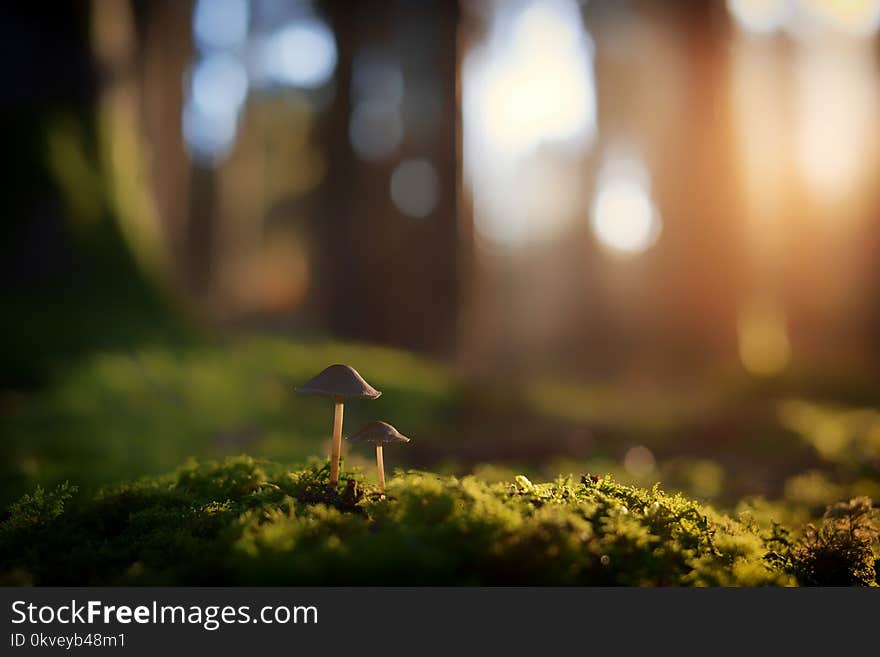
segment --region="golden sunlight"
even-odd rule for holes
[[[797,155],[800,172],[813,195],[826,200],[838,200],[853,192],[865,173],[866,151],[874,146],[870,141],[877,108],[877,86],[873,49],[860,41],[856,43],[826,43],[802,44],[798,51],[798,67],[796,71],[797,97],[800,116],[797,125]]]
[[[533,198],[535,190],[522,185],[522,166],[543,146],[560,155],[581,150],[591,142],[595,131],[596,109],[592,43],[584,29],[578,5],[571,0],[555,0],[551,2],[496,3],[486,43],[471,51],[465,59],[462,72],[465,175],[474,196],[475,224],[480,234],[493,242],[511,245],[522,244],[542,235],[543,215],[528,210],[519,190]]]

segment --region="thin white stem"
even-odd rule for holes
[[[385,478],[383,454],[383,445],[379,442],[376,446],[376,453],[380,491],[384,494],[386,485],[385,484]]]
[[[342,400],[337,398],[335,403],[334,424],[332,440],[330,471],[330,485],[336,487],[339,476],[339,462],[341,450],[341,443],[343,419],[343,412],[344,408]]]

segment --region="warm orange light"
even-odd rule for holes
[[[799,54],[799,66],[796,71],[798,119],[797,125],[797,154],[800,171],[812,194],[826,200],[835,201],[852,193],[865,171],[867,148],[872,148],[871,137],[876,119],[878,89],[872,48],[860,42],[850,44],[833,42],[802,45]]]
[[[873,35],[880,26],[880,0],[727,0],[727,8],[740,27],[753,34],[769,34],[785,30],[803,37],[811,37],[823,32],[837,32],[844,35],[862,37]]]
[[[809,18],[827,28],[831,28],[852,36],[869,36],[876,32],[880,23],[880,0],[800,0],[798,4]]]

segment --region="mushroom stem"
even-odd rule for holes
[[[336,487],[339,476],[339,460],[340,456],[344,406],[341,398],[336,398],[335,403],[334,423],[332,441],[330,469],[330,485]]]
[[[376,444],[376,453],[378,473],[380,490],[384,495],[385,489],[385,475],[384,471],[383,448],[382,442]]]

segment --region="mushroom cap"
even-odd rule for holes
[[[346,439],[354,443],[360,443],[364,442],[377,444],[404,443],[410,442],[409,438],[399,433],[397,429],[388,423],[381,421],[373,421],[362,427],[359,431],[352,435]]]
[[[328,367],[304,384],[295,388],[296,392],[338,398],[357,398],[374,399],[379,397],[381,393],[368,384],[354,368],[343,364],[335,364]]]

